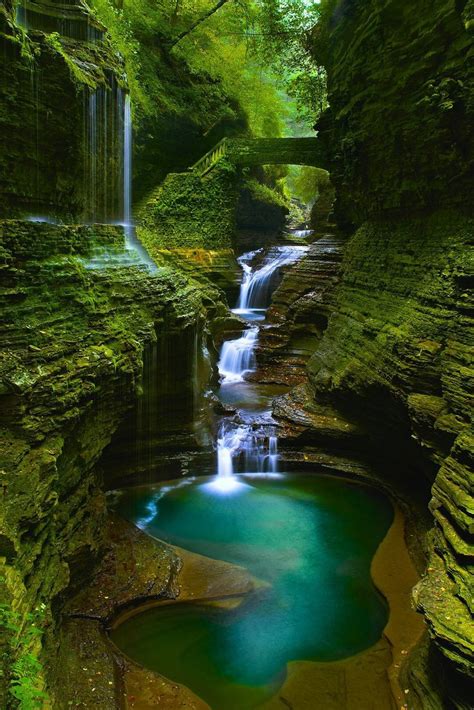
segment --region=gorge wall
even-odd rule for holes
[[[448,1],[400,5],[392,0],[348,1],[324,3],[323,21],[312,33],[314,55],[327,68],[330,109],[318,125],[320,139],[324,142],[336,191],[338,223],[351,235],[343,258],[341,283],[337,290],[327,328],[309,362],[310,396],[307,407],[327,404],[366,427],[368,446],[383,459],[393,461],[413,483],[425,479],[432,487],[433,528],[428,539],[429,562],[415,593],[416,604],[425,617],[433,643],[428,660],[413,656],[408,676],[411,683],[410,708],[468,708],[472,699],[473,648],[472,643],[472,598],[469,579],[472,572],[472,478],[473,434],[470,422],[474,371],[472,364],[472,242],[474,237],[471,199],[473,94],[472,49],[472,3]]]
[[[108,528],[104,489],[97,463],[143,385],[143,363],[164,336],[195,342],[196,331],[204,335],[228,318],[221,292],[209,283],[197,283],[191,276],[165,265],[152,273],[127,252],[123,229],[109,223],[123,218],[125,210],[125,108],[127,87],[122,60],[101,25],[81,2],[56,7],[54,3],[17,4],[0,3],[0,132],[5,139],[0,148],[0,259],[2,315],[0,373],[0,457],[2,509],[0,523],[0,605],[1,647],[0,706],[16,705],[11,692],[20,678],[18,690],[32,707],[43,706],[41,690],[48,687],[54,708],[68,705],[62,681],[55,682],[58,629],[65,600],[87,580],[107,544]],[[185,365],[191,365],[196,353],[192,347]],[[52,224],[59,219],[72,224]],[[110,224],[92,224],[99,219]]]
[[[87,7],[79,1],[60,11],[52,5],[32,5],[0,4],[0,50],[2,57],[0,72],[0,131],[7,137],[0,154],[0,212],[3,216],[46,215],[92,221],[118,219],[123,215],[123,129],[126,82],[123,61],[112,46],[104,28],[91,15]]]
[[[170,337],[195,332],[199,324],[224,322],[228,312],[217,289],[197,283],[168,267],[153,275],[139,265],[95,270],[87,267],[99,247],[124,251],[124,238],[122,228],[102,225],[75,227],[9,220],[0,223],[2,242],[2,305],[5,316],[1,334],[4,347],[1,362],[1,419],[2,517],[0,521],[1,599],[28,630],[32,622],[44,630],[48,644],[54,644],[58,615],[65,599],[87,579],[100,555],[106,535],[106,505],[100,474],[95,465],[135,398],[140,385],[144,354],[164,332]],[[30,616],[41,610],[41,621]],[[8,667],[2,679],[9,680]]]

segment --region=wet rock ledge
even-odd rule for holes
[[[106,521],[104,556],[95,576],[63,609],[59,643],[55,648],[55,667],[59,670],[53,680],[54,694],[60,707],[149,708],[158,707],[173,710],[184,708],[199,710],[209,707],[185,687],[170,681],[128,660],[107,638],[108,627],[127,615],[141,611],[152,605],[176,601],[237,599],[252,591],[258,583],[242,568],[223,562],[217,561],[167,545],[148,536],[133,525],[111,514]]]

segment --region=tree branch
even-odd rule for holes
[[[170,50],[184,38],[188,35],[194,30],[201,24],[214,14],[230,0],[219,0],[212,8],[200,17],[186,30],[180,33],[170,44]]]

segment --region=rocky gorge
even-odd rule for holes
[[[194,162],[223,136],[249,128],[215,108],[226,102],[204,71],[198,76],[171,57],[158,59],[171,95],[211,85],[207,111],[216,113],[214,129],[179,118],[188,154],[179,156],[170,106],[142,120],[137,134],[135,228],[127,216],[126,104],[134,90],[115,34],[83,3],[42,2],[0,4],[0,135],[0,218],[2,283],[0,580],[2,669],[0,695],[2,707],[209,708],[194,689],[138,663],[110,641],[108,632],[139,609],[196,600],[223,608],[256,593],[267,583],[242,566],[151,537],[114,510],[116,490],[212,473],[220,424],[235,418],[258,434],[271,415],[271,433],[258,443],[267,458],[275,453],[270,438],[277,431],[279,459],[288,471],[316,471],[382,488],[396,503],[395,521],[372,563],[372,575],[391,609],[380,641],[350,658],[328,662],[295,659],[278,689],[258,707],[460,709],[472,708],[474,637],[472,615],[473,436],[472,427],[472,182],[473,2],[399,3],[389,0],[322,2],[319,22],[305,35],[310,54],[327,71],[328,103],[316,126],[321,166],[330,172],[312,209],[310,229],[283,231],[290,202],[263,184],[267,178],[256,163],[242,167],[229,150],[203,170]],[[245,378],[269,409],[250,420],[244,405],[225,399],[218,385],[221,344],[256,326],[234,308],[245,264],[253,275],[264,264],[267,245],[290,249],[296,242],[303,255],[280,270]],[[305,164],[299,147],[285,144],[285,161]],[[133,247],[137,238],[147,253],[146,262]],[[255,250],[241,266],[235,257]]]

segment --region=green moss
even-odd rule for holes
[[[88,86],[92,89],[96,89],[96,84],[88,73],[81,69],[77,62],[72,59],[69,53],[65,51],[60,34],[55,32],[45,36],[45,42],[63,58],[73,78],[80,84],[84,84]]]
[[[193,247],[212,249],[230,248],[235,229],[235,210],[237,198],[238,176],[234,167],[223,160],[207,175],[202,177],[192,172],[168,175],[163,184],[146,199],[140,211],[139,235],[144,244],[151,249]]]
[[[280,193],[276,190],[269,187],[259,182],[255,179],[252,178],[245,181],[245,188],[248,189],[253,199],[266,205],[278,207],[288,211],[289,208],[289,201]]]
[[[366,217],[388,210],[399,213],[444,206],[469,204],[472,189],[470,177],[474,169],[472,136],[474,76],[472,61],[472,36],[463,23],[471,12],[466,4],[440,0],[434,6],[429,3],[400,3],[396,0],[379,0],[369,3],[342,3],[328,0],[322,4],[322,19],[313,35],[314,56],[325,64],[328,75],[329,110],[320,121],[318,136],[325,145],[330,162],[331,177],[338,190],[339,214],[346,220],[359,225]]]

